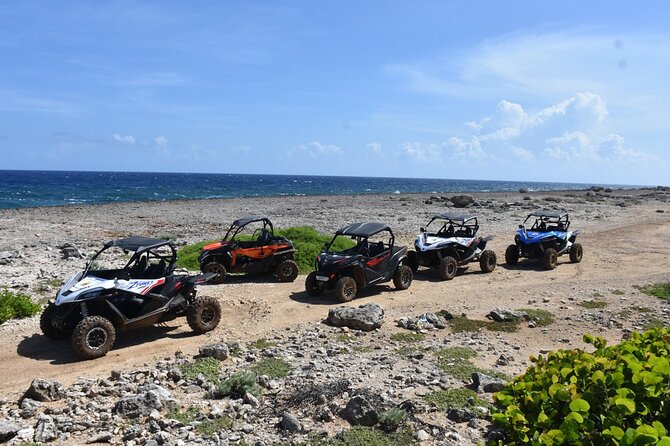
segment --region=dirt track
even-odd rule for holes
[[[396,331],[392,320],[402,315],[416,315],[445,308],[455,314],[465,313],[471,318],[483,319],[488,312],[496,307],[519,308],[545,308],[555,314],[557,321],[546,330],[525,327],[515,333],[487,334],[487,342],[508,343],[515,348],[517,360],[510,371],[522,371],[525,367],[524,359],[544,348],[563,348],[569,345],[581,346],[581,335],[586,332],[597,333],[612,341],[621,339],[622,327],[582,317],[588,311],[575,304],[597,293],[608,303],[607,312],[615,315],[623,309],[641,306],[654,310],[646,318],[670,307],[668,304],[639,293],[633,286],[660,281],[670,281],[670,218],[653,213],[654,206],[643,208],[649,217],[646,224],[626,225],[626,221],[599,231],[595,225],[584,233],[581,241],[586,250],[582,264],[570,264],[567,256],[560,257],[558,267],[552,271],[544,271],[534,262],[521,263],[513,269],[506,266],[502,257],[510,233],[499,233],[492,246],[498,254],[498,266],[492,274],[480,274],[478,264],[449,282],[436,281],[435,273],[419,271],[409,291],[398,292],[384,285],[364,291],[352,305],[374,302],[381,304],[387,312],[387,321],[381,330]],[[41,336],[36,318],[0,327],[0,387],[3,395],[22,393],[34,377],[52,378],[69,385],[80,377],[107,377],[111,371],[151,363],[156,359],[173,355],[176,350],[195,354],[200,345],[220,340],[235,341],[250,341],[299,324],[318,324],[337,303],[328,293],[317,299],[308,299],[303,290],[304,276],[300,276],[294,283],[284,284],[259,279],[251,281],[240,279],[222,285],[201,287],[200,293],[217,296],[225,308],[222,322],[215,331],[205,336],[193,336],[183,320],[172,321],[166,326],[119,334],[115,348],[105,357],[94,361],[80,361],[73,354],[68,341],[55,342]],[[638,313],[628,317],[611,317],[620,321],[629,329]],[[496,358],[484,356],[477,358],[480,363],[492,363]],[[439,336],[449,337],[446,329]]]

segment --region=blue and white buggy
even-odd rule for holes
[[[583,254],[582,244],[576,242],[576,237],[580,234],[581,230],[569,231],[570,223],[569,216],[566,212],[543,211],[537,211],[529,214],[519,228],[515,237],[515,243],[507,247],[505,258],[508,265],[516,265],[521,257],[541,259],[543,266],[550,270],[557,266],[558,256],[569,254],[572,264],[581,262]],[[530,228],[525,227],[527,223],[534,219],[534,222]]]

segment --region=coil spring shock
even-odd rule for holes
[[[89,317],[89,312],[86,303],[82,302],[80,305],[81,311],[81,313],[84,318]]]

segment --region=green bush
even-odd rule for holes
[[[663,283],[658,283],[646,285],[640,288],[641,291],[646,294],[652,296],[657,297],[661,299],[668,300],[670,301],[670,282]]]
[[[202,374],[206,377],[208,381],[215,383],[219,381],[220,366],[220,362],[218,359],[211,357],[206,357],[204,358],[200,358],[192,363],[186,363],[180,366],[183,378],[188,381],[192,381],[197,379],[198,375]]]
[[[258,376],[262,375],[266,375],[271,378],[284,378],[288,375],[292,368],[287,362],[280,358],[274,357],[267,357],[259,361],[251,370],[253,372]]]
[[[393,432],[397,430],[401,425],[405,423],[408,415],[406,411],[402,409],[398,408],[392,408],[380,414],[379,420],[379,424],[382,430],[389,432]]]
[[[21,293],[16,293],[5,289],[0,292],[0,323],[3,323],[11,319],[15,319],[33,316],[41,311],[41,306],[38,304],[33,302],[29,296]]]
[[[633,334],[630,340],[608,347],[602,338],[585,335],[583,340],[597,348],[592,354],[578,349],[553,351],[547,357],[531,358],[534,365],[493,397],[500,410],[493,415],[493,421],[508,433],[507,445],[532,444],[616,445],[625,446],[649,444],[660,446],[670,446],[670,390],[670,327]]]
[[[275,229],[275,234],[284,237],[293,242],[296,250],[294,254],[294,259],[298,265],[299,269],[302,274],[307,274],[313,270],[315,257],[321,252],[323,245],[331,240],[333,236],[320,233],[310,226],[303,226],[299,227],[291,227],[283,229]],[[178,250],[178,257],[177,266],[186,268],[190,270],[199,270],[199,265],[197,259],[200,254],[202,247],[214,241],[208,241],[185,246]],[[354,246],[354,242],[347,238],[339,236],[331,250],[343,250]]]
[[[238,372],[231,375],[219,384],[218,389],[219,396],[223,397],[228,396],[235,398],[243,398],[247,392],[255,396],[260,395],[260,389],[256,383],[256,374],[252,372]]]

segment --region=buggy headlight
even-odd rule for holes
[[[100,296],[103,292],[105,288],[95,288],[93,289],[78,296],[77,296],[75,300],[79,300],[90,299]]]

